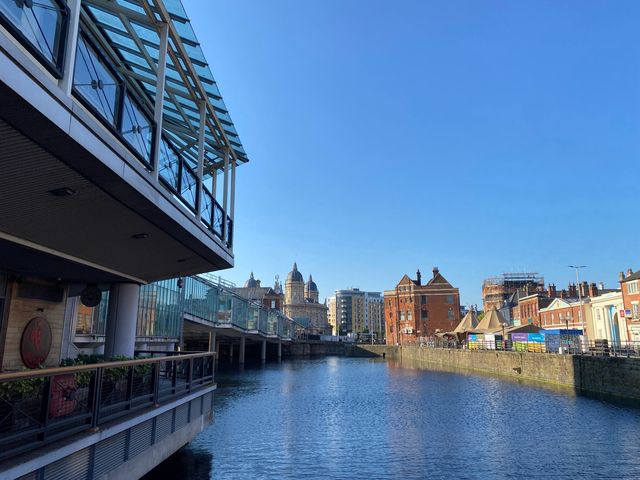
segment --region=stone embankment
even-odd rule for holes
[[[640,358],[607,357],[513,352],[462,350],[372,345],[357,345],[360,349],[394,360],[411,362],[425,368],[433,367],[445,369],[456,369],[481,372],[501,376],[547,383],[572,388],[581,392],[616,397],[640,402]]]

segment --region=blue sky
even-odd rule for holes
[[[400,0],[393,2],[373,0],[189,0],[186,7],[251,162],[238,170],[234,269],[221,272],[224,277],[241,284],[252,270],[267,285],[277,273],[283,280],[295,259],[305,278],[312,273],[323,298],[339,288],[356,287],[377,291],[393,287],[405,272],[413,275],[418,266],[427,277],[434,265],[460,290],[462,303],[480,303],[482,278],[508,271],[536,271],[559,286],[575,279],[569,264],[585,264],[584,278],[614,286],[620,269],[640,268],[636,188],[640,172],[640,1]]]

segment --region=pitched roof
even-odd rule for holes
[[[453,333],[461,333],[470,332],[474,330],[478,324],[476,312],[472,310],[467,313],[453,331]]]
[[[493,308],[488,311],[480,322],[474,330],[474,332],[483,333],[491,333],[496,332],[501,330],[503,325],[507,323],[503,316],[499,311]]]
[[[622,280],[622,282],[626,282],[628,281],[640,279],[640,270],[637,271],[626,277]]]
[[[453,288],[453,287],[439,272],[429,280],[426,285],[435,286],[433,285],[444,286],[449,288]]]

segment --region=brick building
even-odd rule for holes
[[[634,272],[629,268],[626,273],[620,271],[619,278],[621,287],[624,310],[629,340],[634,341],[640,341],[640,270]]]
[[[414,280],[405,274],[393,290],[384,291],[384,304],[387,344],[404,344],[415,341],[418,337],[433,335],[437,330],[446,331],[452,331],[460,321],[460,305],[459,290],[451,285],[440,273],[437,267],[433,267],[433,277],[423,286],[419,269]]]
[[[539,318],[540,326],[545,329],[584,329],[588,337],[593,339],[593,328],[591,316],[590,297],[582,298],[582,307],[578,298],[556,298],[545,308],[539,309]]]
[[[239,288],[233,288],[233,291],[244,298],[253,301],[259,302],[263,308],[283,311],[283,303],[284,297],[278,276],[276,276],[274,287],[263,287],[260,280],[255,279],[252,271],[249,278],[245,283],[243,287]]]

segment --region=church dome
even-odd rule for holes
[[[316,284],[313,280],[311,275],[309,275],[309,279],[307,283],[305,285],[306,289],[310,292],[318,292],[318,289]]]
[[[298,270],[297,268],[297,264],[294,262],[292,271],[288,273],[287,281],[296,282],[304,282],[302,275]]]
[[[251,271],[250,278],[245,282],[244,287],[247,288],[255,288],[257,287],[257,283],[254,277],[253,271],[252,273]]]

